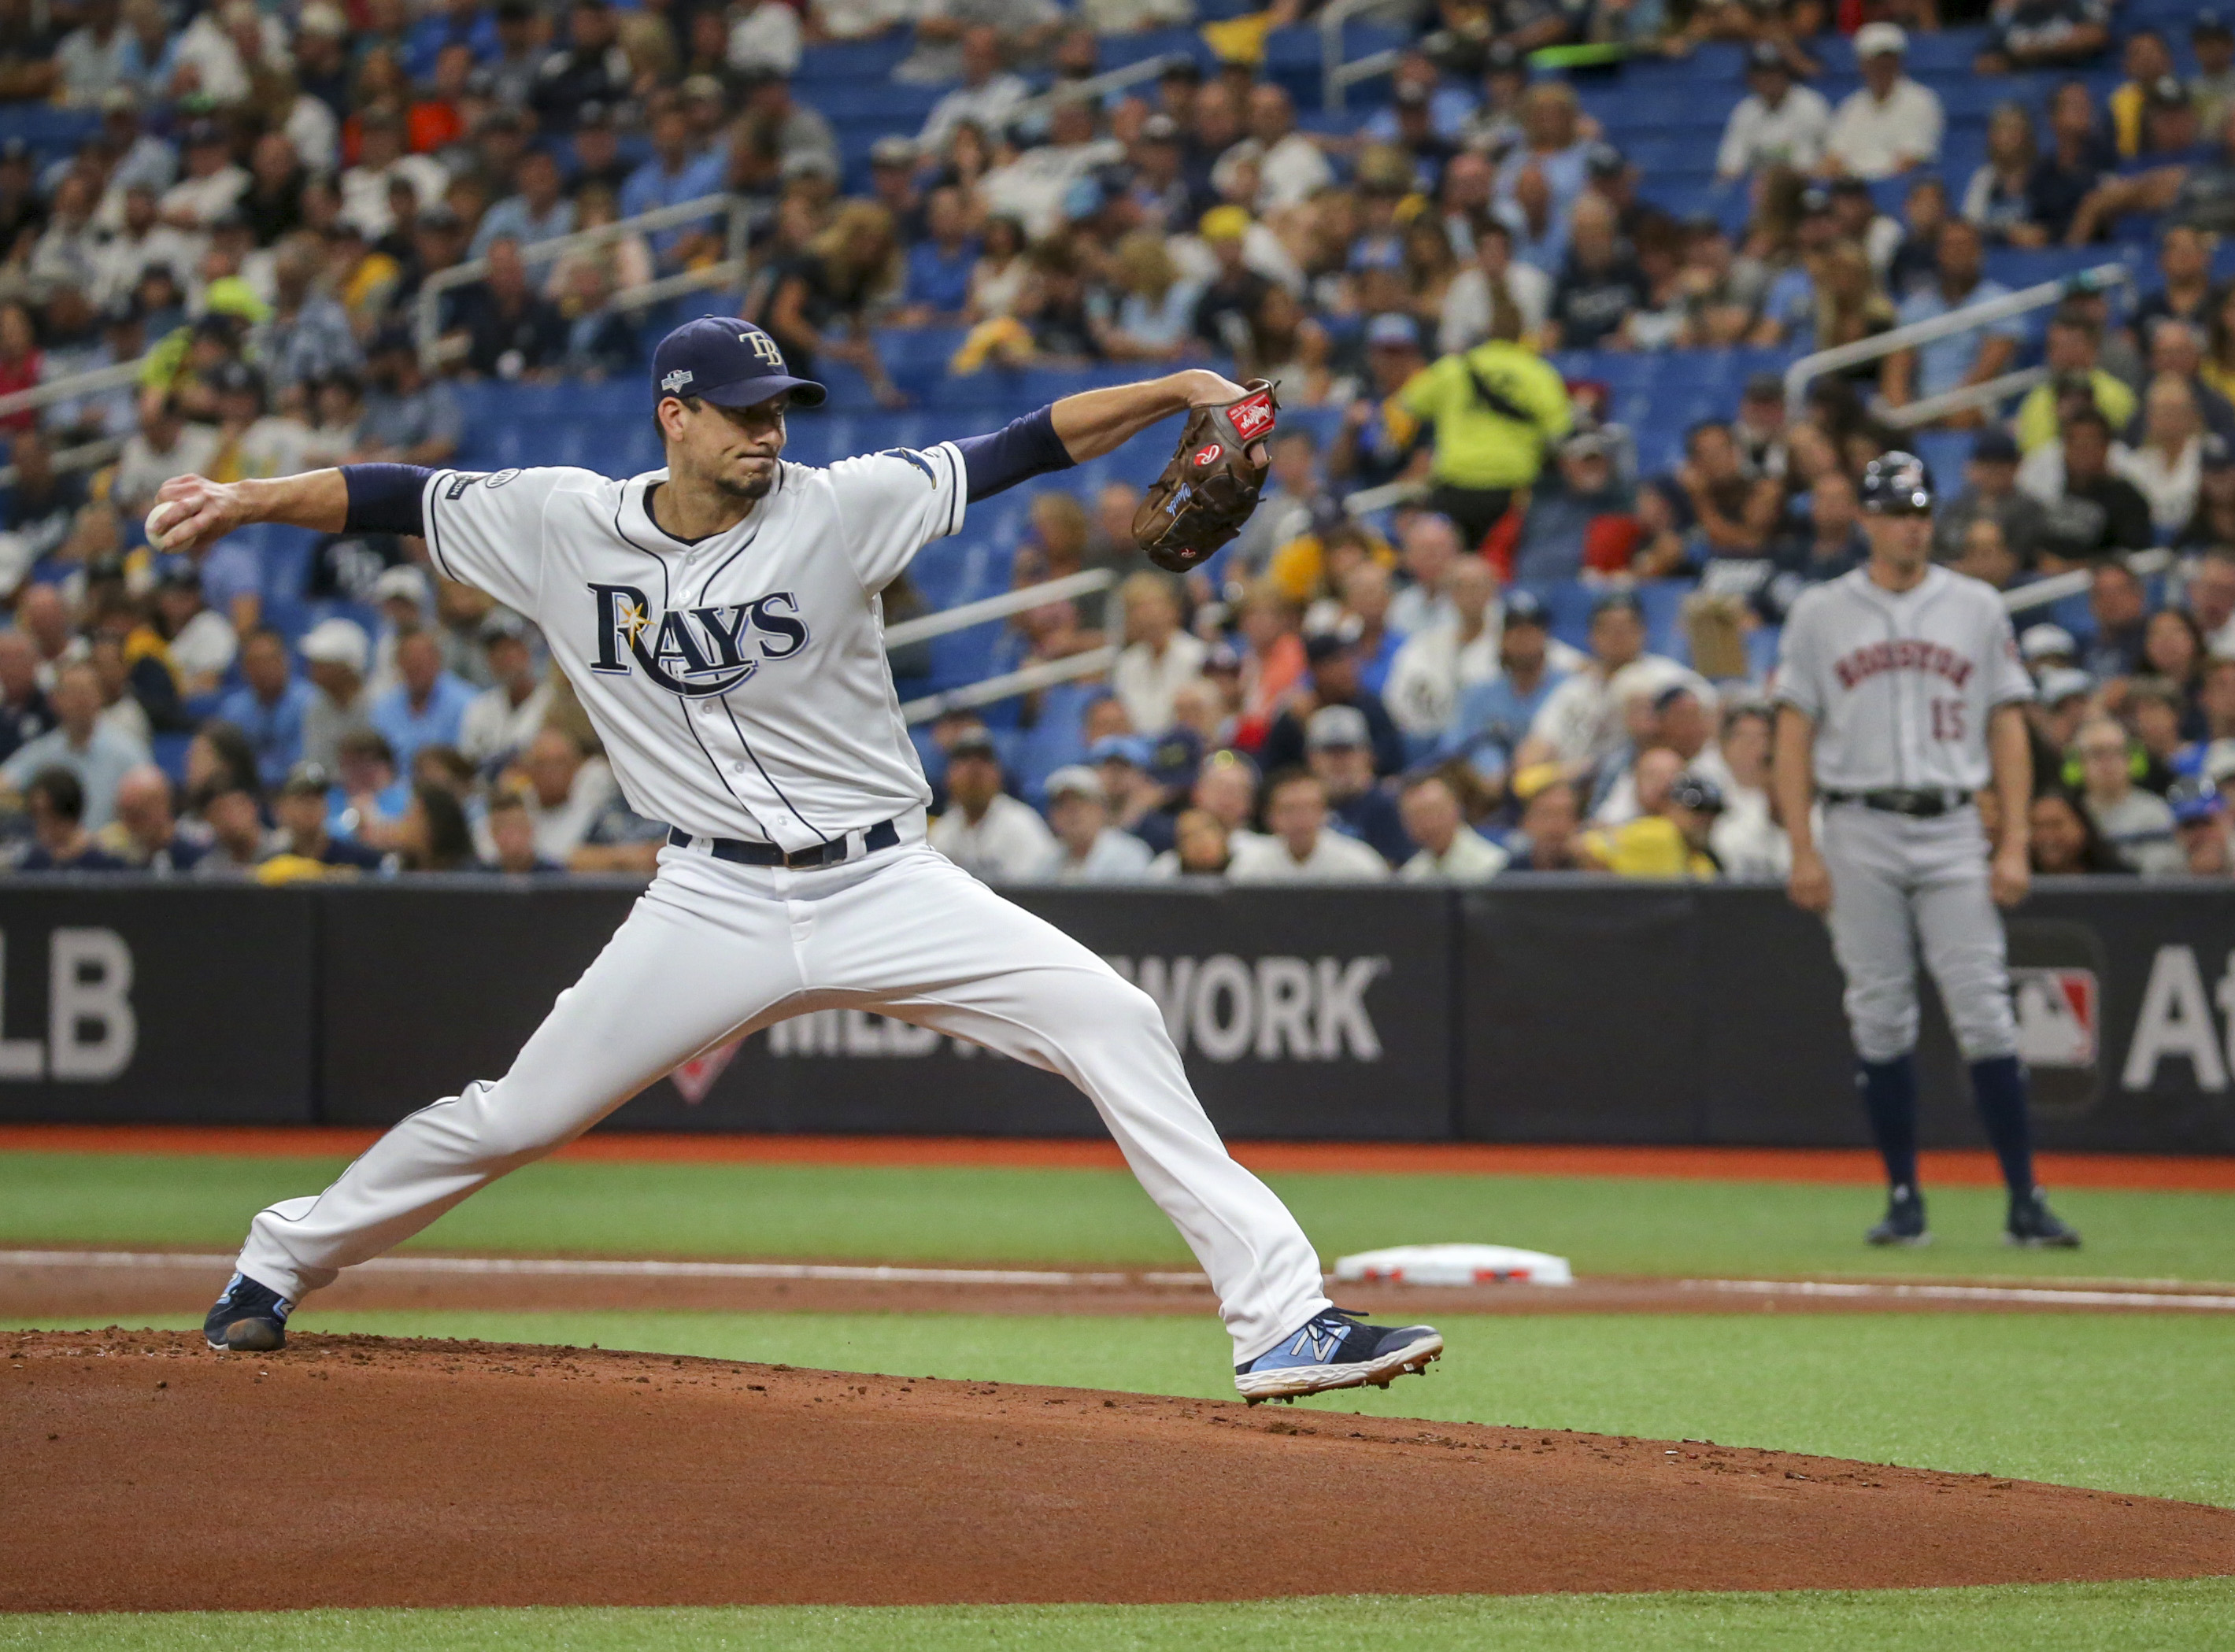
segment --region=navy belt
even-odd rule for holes
[[[736,864],[781,867],[795,870],[817,868],[840,864],[849,858],[847,837],[788,854],[777,845],[721,839],[702,839],[672,827],[668,840],[674,846],[688,848],[703,840],[714,858]],[[895,823],[889,819],[868,829],[863,837],[863,854],[897,846],[900,839]]]
[[[1884,788],[1865,791],[1824,790],[1820,795],[1825,803],[1833,805],[1854,803],[1875,811],[1896,813],[1915,819],[1934,819],[1964,808],[1970,800],[1969,793],[1936,789]]]

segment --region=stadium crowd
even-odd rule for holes
[[[883,405],[908,403],[879,340],[947,329],[954,375],[1117,363],[1146,374],[1199,362],[1278,382],[1286,408],[1266,500],[1242,539],[1184,582],[1145,571],[1130,546],[1131,486],[1039,493],[1013,583],[1106,567],[1121,579],[1107,604],[1045,603],[1003,627],[988,671],[1118,650],[1111,669],[927,728],[939,847],[990,879],[1477,880],[1511,870],[1776,879],[1786,861],[1766,778],[1774,630],[1799,591],[1856,567],[1864,550],[1852,480],[1924,402],[1922,430],[1969,442],[1938,526],[1944,560],[2004,590],[2077,574],[2087,597],[2022,640],[2039,686],[2033,842],[2041,871],[2235,877],[2235,284],[2214,278],[2220,234],[2235,227],[2235,31],[2205,10],[2171,36],[2099,0],[1992,0],[1973,71],[2009,80],[1976,169],[1944,167],[1942,101],[1904,63],[1944,19],[1936,0],[1450,1],[1406,12],[1409,42],[1356,116],[1306,121],[1262,61],[1269,33],[1308,17],[1300,0],[1203,23],[1211,49],[1118,89],[1091,82],[1110,38],[1196,22],[1195,0],[606,0],[167,5],[161,0],[0,0],[0,102],[87,112],[81,140],[0,145],[0,796],[17,866],[263,878],[480,869],[648,872],[665,828],[628,811],[577,702],[528,623],[434,576],[416,541],[345,533],[314,546],[304,594],[324,616],[297,632],[273,623],[259,556],[237,539],[188,558],[152,555],[138,521],[167,477],[276,475],[356,459],[472,459],[458,383],[596,380],[641,370],[642,327],[614,295],[693,272],[780,340],[796,372],[850,373]],[[2146,245],[2128,291],[2075,279],[2052,316],[2004,318],[1819,377],[1798,411],[1764,372],[1658,468],[1589,364],[1626,356],[1824,349],[2002,296],[1997,252]],[[1737,42],[1746,87],[1702,151],[1746,218],[1670,212],[1544,53],[1682,56]],[[895,86],[936,88],[919,131],[882,136],[855,166],[794,75],[820,42],[904,42]],[[548,240],[716,194],[737,209],[550,251]],[[1834,103],[1814,88],[1832,38],[1845,35],[1861,83]],[[2010,408],[1961,394],[2037,361],[2048,373]],[[1558,638],[1554,593],[1589,588],[1588,633]],[[1646,599],[1675,581],[1689,592],[1666,624]]]

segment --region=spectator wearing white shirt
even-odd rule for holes
[[[1182,686],[1200,677],[1209,645],[1181,629],[1179,600],[1167,577],[1146,571],[1129,577],[1120,589],[1127,642],[1112,671],[1111,685],[1136,732],[1152,736],[1172,726],[1174,695]]]
[[[192,562],[182,559],[161,571],[154,594],[158,631],[167,639],[167,653],[183,695],[192,697],[213,692],[233,664],[239,652],[237,634],[228,619],[203,604],[200,572]]]
[[[206,118],[192,121],[183,135],[184,176],[161,196],[161,215],[166,222],[186,231],[205,231],[234,207],[251,182],[249,173],[233,160],[226,133],[216,121]]]
[[[1335,832],[1327,825],[1328,809],[1325,785],[1315,774],[1294,771],[1272,781],[1265,810],[1271,836],[1234,843],[1229,876],[1236,884],[1379,882],[1388,878],[1389,869],[1380,854],[1364,843]]]
[[[562,728],[546,727],[530,742],[522,767],[528,782],[524,800],[532,824],[535,852],[562,866],[584,846],[593,828],[618,796],[618,785],[603,757],[587,757],[573,735]],[[484,843],[480,852],[490,858],[494,846]]]
[[[1446,579],[1463,552],[1456,529],[1449,519],[1435,513],[1419,512],[1411,516],[1399,529],[1400,564],[1408,581],[1393,597],[1386,622],[1391,630],[1409,637],[1452,617],[1454,611],[1444,589]]]
[[[1475,262],[1461,269],[1446,289],[1439,319],[1438,347],[1445,355],[1462,353],[1484,342],[1490,335],[1496,295],[1501,291],[1519,314],[1524,336],[1533,337],[1540,333],[1548,317],[1553,286],[1552,278],[1543,270],[1513,258],[1513,229],[1501,219],[1485,219],[1474,239]]]
[[[1867,24],[1855,35],[1855,49],[1865,84],[1840,103],[1826,142],[1824,171],[1873,180],[1897,175],[1918,165],[1938,160],[1945,120],[1939,97],[1903,72],[1907,36],[1898,25],[1882,22]]]
[[[1692,674],[1674,661],[1643,651],[1647,636],[1642,607],[1635,595],[1624,591],[1601,598],[1594,611],[1589,640],[1590,658],[1554,689],[1539,709],[1511,766],[1517,771],[1543,762],[1556,762],[1571,775],[1579,774],[1618,752],[1627,735],[1622,701],[1660,677],[1660,686],[1690,679]]]
[[[730,26],[724,59],[730,69],[741,74],[768,72],[789,77],[797,70],[802,48],[802,34],[798,13],[783,0],[750,0]]]
[[[977,126],[991,142],[1000,135],[1010,112],[1030,95],[1024,79],[1002,70],[1002,36],[990,26],[969,29],[961,37],[961,85],[945,94],[934,106],[916,140],[923,153],[941,157],[956,126],[967,123]]]
[[[495,682],[468,705],[461,727],[459,749],[476,767],[501,766],[528,745],[547,721],[554,695],[553,685],[536,672],[529,622],[501,607],[488,614],[480,629],[488,668]]]
[[[1295,128],[1294,107],[1286,90],[1275,84],[1261,83],[1250,90],[1248,104],[1249,136],[1228,150],[1214,168],[1210,178],[1214,187],[1232,198],[1229,186],[1239,167],[1254,163],[1259,174],[1255,207],[1262,215],[1299,206],[1335,182],[1332,167],[1318,146]]]
[[[1399,800],[1405,828],[1419,850],[1399,869],[1399,879],[1409,882],[1480,883],[1491,880],[1505,869],[1511,859],[1506,851],[1489,842],[1466,824],[1452,787],[1440,774],[1432,774],[1415,778],[1405,787]]]
[[[1731,112],[1719,147],[1716,167],[1719,178],[1728,183],[1776,166],[1812,173],[1821,165],[1833,117],[1828,101],[1812,88],[1794,83],[1790,67],[1778,46],[1762,40],[1750,49],[1747,75],[1748,93]]]
[[[446,168],[430,155],[406,153],[401,119],[387,109],[371,108],[360,113],[359,163],[344,172],[340,179],[341,219],[362,230],[368,242],[377,242],[396,226],[389,199],[390,182],[398,176],[410,182],[423,211],[442,199],[450,183]]]
[[[1045,782],[1048,819],[1057,842],[1036,875],[1045,880],[1065,884],[1105,884],[1144,881],[1153,859],[1149,846],[1138,838],[1111,825],[1107,802],[1099,775],[1082,764],[1058,768]]]
[[[152,405],[140,428],[126,438],[111,486],[111,499],[127,516],[141,516],[152,506],[158,488],[175,476],[205,473],[218,451],[218,435],[210,427],[186,423],[173,396],[166,395]]]
[[[1424,742],[1441,735],[1449,726],[1463,689],[1498,674],[1500,626],[1496,573],[1482,558],[1462,554],[1454,561],[1444,584],[1452,611],[1449,617],[1415,633],[1398,650],[1383,696],[1393,718],[1407,735]]]
[[[993,743],[981,728],[964,731],[948,748],[946,782],[950,806],[930,824],[928,843],[960,868],[986,882],[1023,881],[1035,878],[1052,859],[1057,845],[1052,833],[1032,807],[1002,791],[1002,770]]]

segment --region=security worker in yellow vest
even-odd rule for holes
[[[1509,507],[1515,492],[1534,485],[1549,451],[1571,428],[1572,415],[1564,383],[1557,371],[1520,341],[1520,311],[1501,295],[1493,295],[1491,331],[1485,343],[1465,353],[1445,356],[1415,375],[1397,395],[1400,407],[1433,425],[1431,507],[1452,519],[1470,549],[1477,548]]]

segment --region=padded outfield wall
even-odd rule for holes
[[[1514,877],[1465,892],[1407,888],[1019,890],[1015,897],[1094,948],[1159,1002],[1206,1107],[1225,1132],[1250,1138],[1854,1146],[1864,1140],[1825,932],[1773,890]],[[274,889],[69,878],[0,879],[0,1120],[386,1124],[475,1078],[492,1078],[627,912],[634,886],[601,880],[536,883],[467,878]],[[2046,1146],[2167,1152],[2235,1152],[2235,889],[2050,879],[2009,922],[2017,1008]],[[1099,1131],[1087,1102],[1055,1077],[858,1008],[801,1016],[655,1083],[614,1116],[608,1128],[1062,1136]],[[1956,1051],[1929,992],[1923,1044],[1925,1140],[1938,1146],[1976,1144]]]

